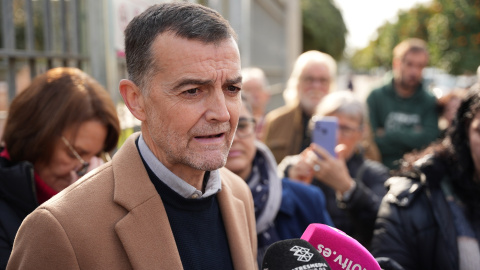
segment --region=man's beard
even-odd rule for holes
[[[413,79],[406,78],[402,78],[400,81],[400,83],[401,87],[406,89],[410,89],[412,90],[417,88],[420,84],[420,80],[415,78]]]

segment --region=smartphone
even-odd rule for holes
[[[312,142],[313,142],[322,147],[328,151],[332,157],[336,157],[335,148],[337,144],[337,140],[338,118],[331,116],[326,116],[324,117],[317,117],[313,118],[314,123],[314,127],[312,135]]]

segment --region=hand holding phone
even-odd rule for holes
[[[331,116],[327,116],[323,117],[315,117],[312,119],[314,122],[314,127],[312,135],[312,142],[322,147],[328,151],[332,157],[336,157],[335,148],[337,144],[337,140],[338,118]]]

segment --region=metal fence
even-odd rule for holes
[[[85,17],[85,1],[79,0],[1,0],[0,9],[1,18],[0,37],[0,91],[6,92],[0,105],[7,106],[15,96],[22,86],[29,82],[31,78],[51,68],[59,66],[70,66],[88,70],[89,60],[86,50]],[[26,76],[20,76],[26,72]]]

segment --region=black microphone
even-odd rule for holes
[[[272,245],[268,247],[265,253],[262,264],[262,270],[301,270],[305,269],[312,270],[331,270],[331,268],[323,257],[311,244],[304,240],[300,239],[288,239],[273,243]]]

